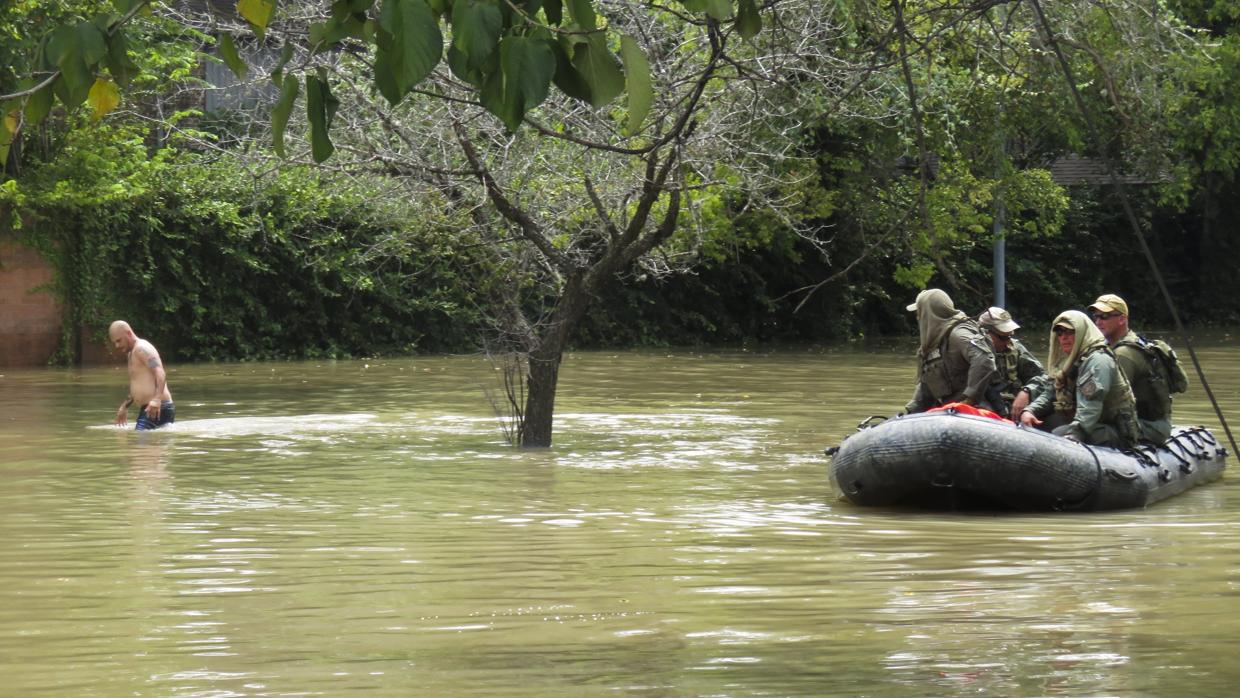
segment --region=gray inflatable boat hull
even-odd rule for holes
[[[832,458],[829,469],[832,486],[840,496],[862,506],[911,506],[944,509],[976,508],[1022,510],[1105,510],[1144,507],[1194,487],[1220,478],[1225,467],[1226,450],[1204,427],[1178,427],[1165,447],[1142,446],[1130,451],[1090,446],[1008,422],[945,411],[897,417],[863,429],[845,439]]]

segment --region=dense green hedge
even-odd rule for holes
[[[99,334],[114,317],[128,318],[141,335],[156,338],[167,359],[196,360],[350,356],[452,350],[476,345],[478,318],[469,283],[457,278],[456,270],[476,264],[449,233],[434,228],[416,229],[399,197],[368,182],[329,180],[319,171],[298,168],[249,172],[233,160],[214,160],[165,148],[149,156],[141,132],[98,129],[77,131],[55,160],[32,168],[29,176],[4,186],[10,226],[20,227],[23,239],[43,251],[58,270],[57,289],[71,310],[66,327],[90,326]],[[64,360],[72,360],[73,342],[66,336]]]

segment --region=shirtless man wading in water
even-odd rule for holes
[[[175,421],[175,407],[166,382],[166,374],[157,350],[150,342],[137,336],[127,322],[118,320],[110,324],[109,337],[114,348],[127,352],[127,360],[129,379],[129,393],[118,409],[115,421],[117,425],[126,425],[129,405],[136,403],[140,406],[136,424],[136,430],[154,429]]]

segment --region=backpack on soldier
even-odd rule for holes
[[[1161,366],[1165,375],[1168,387],[1171,393],[1183,393],[1188,389],[1189,379],[1174,350],[1168,343],[1160,339],[1151,340],[1141,337],[1144,344],[1143,348],[1148,355],[1153,357]]]
[[[1188,385],[1188,378],[1174,350],[1164,340],[1150,340],[1134,333],[1135,339],[1126,339],[1118,343],[1115,347],[1128,346],[1137,348],[1144,357],[1149,368],[1149,378],[1140,391],[1134,384],[1134,390],[1137,394],[1139,408],[1142,412],[1142,417],[1147,419],[1169,415],[1172,394],[1186,392]],[[1142,390],[1149,391],[1143,397]],[[1146,401],[1142,407],[1142,400]]]

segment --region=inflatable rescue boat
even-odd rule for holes
[[[829,448],[831,485],[841,497],[862,506],[908,506],[939,509],[1050,510],[1090,511],[1145,507],[1196,486],[1222,477],[1227,451],[1205,427],[1177,427],[1164,446],[1142,445],[1130,450],[1091,446],[1007,421],[946,410],[865,422],[837,448]]]

